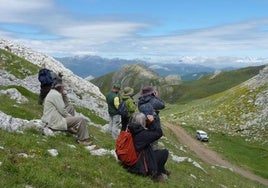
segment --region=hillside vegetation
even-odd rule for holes
[[[267,91],[268,93],[267,75],[268,67],[264,68],[259,75],[242,84],[225,91],[206,98],[193,101],[186,104],[177,104],[171,105],[163,112],[164,120],[183,127],[194,137],[195,130],[202,129],[208,132],[210,139],[209,146],[226,157],[230,161],[263,177],[268,178],[268,167],[267,162],[268,150],[267,148],[268,144],[267,140],[268,132],[267,105]]]
[[[39,67],[33,64],[28,61],[13,54],[6,51],[7,50],[0,49],[0,67],[1,69],[11,73],[12,74],[16,77],[22,79],[23,79],[28,76],[31,75],[38,73],[39,69]]]
[[[74,144],[74,140],[70,135],[60,134],[54,137],[41,135],[43,134],[33,129],[27,130],[22,133],[13,133],[0,130],[0,160],[1,164],[0,169],[0,176],[2,180],[0,184],[1,187],[23,187],[27,186],[40,187],[86,187],[90,186],[95,187],[135,187],[139,186],[148,187],[154,186],[163,187],[216,187],[220,186],[235,187],[264,187],[259,184],[246,179],[223,167],[214,166],[212,167],[203,162],[183,145],[181,144],[170,130],[164,128],[165,137],[160,140],[160,146],[169,149],[171,153],[166,167],[172,170],[172,174],[167,184],[160,185],[147,178],[142,177],[131,174],[121,167],[112,153],[107,153],[100,156],[93,155],[89,149]],[[92,139],[97,148],[105,149],[110,151],[114,150],[115,142],[107,133],[103,133],[97,125],[103,126],[107,121],[98,121],[98,117],[87,116],[94,122],[88,126]],[[242,143],[248,149],[254,148],[258,151],[263,151],[262,155],[256,152],[250,154],[251,160],[249,165],[255,165],[255,169],[263,169],[263,174],[267,168],[261,163],[256,165],[256,157],[266,155],[264,148],[254,144],[244,144],[242,139],[239,144],[233,145],[233,148],[241,148]],[[211,141],[208,146],[213,147],[215,142],[219,142],[227,139],[234,142],[238,138],[214,134],[210,134],[215,141]],[[24,116],[32,116],[29,114],[41,114],[42,108],[34,109],[30,112],[25,111]],[[48,152],[52,149],[58,150],[59,155],[54,157]],[[30,100],[30,103],[35,103],[36,97],[30,98],[30,92],[25,92]],[[228,146],[229,142],[222,142],[221,147],[222,151],[227,151],[223,146]],[[169,117],[165,115],[166,111],[161,112],[161,117]],[[11,100],[12,106],[16,105],[15,101]],[[20,117],[20,115],[13,114],[14,117]],[[190,129],[192,135],[195,129]],[[87,110],[84,110],[84,114],[87,115]],[[253,151],[249,149],[248,153]]]
[[[160,140],[160,147],[169,149],[170,156],[166,167],[173,172],[167,184],[159,184],[154,182],[147,178],[128,173],[117,161],[113,153],[115,142],[107,133],[103,133],[99,127],[108,122],[104,122],[94,121],[93,117],[88,116],[94,122],[88,128],[93,141],[97,148],[104,149],[111,151],[103,155],[97,156],[88,148],[74,144],[74,139],[70,136],[62,133],[55,136],[46,136],[34,129],[26,130],[23,134],[19,133],[14,133],[0,130],[0,169],[1,187],[24,187],[28,186],[35,187],[137,187],[141,186],[146,187],[207,187],[265,187],[258,183],[251,181],[236,174],[230,169],[218,166],[210,166],[202,161],[186,147],[182,145],[170,130],[164,128],[165,137]],[[235,141],[235,138],[227,136],[223,138],[219,136],[215,141],[210,142],[208,146],[212,147],[211,143],[226,139]],[[48,152],[54,148],[60,154],[53,156]],[[266,167],[262,164],[258,164],[255,169],[262,169],[265,173]],[[246,144],[245,148],[255,147],[257,151],[259,146],[254,144]],[[165,117],[166,111],[162,111],[160,116]],[[40,114],[42,109],[38,109],[35,114]],[[36,99],[28,96],[33,103]],[[240,145],[233,145],[234,148],[240,148]],[[224,143],[221,147],[223,151],[225,150]],[[254,153],[252,157],[256,157],[258,153]],[[264,149],[262,156],[267,154]],[[27,111],[24,115],[31,115]],[[212,138],[218,136],[211,134]],[[255,164],[253,159],[250,164]],[[238,143],[243,144],[243,140]]]
[[[207,97],[214,94],[219,93],[226,90],[231,88],[249,79],[258,74],[260,70],[261,70],[266,66],[258,66],[254,67],[248,67],[230,71],[226,71],[220,72],[216,75],[211,75],[205,76],[197,80],[189,82],[185,82],[178,86],[174,86],[174,91],[170,97],[169,101],[173,103],[177,103],[184,104],[193,100]]]

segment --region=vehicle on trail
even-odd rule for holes
[[[208,134],[204,131],[202,130],[197,130],[196,132],[196,136],[197,140],[208,142],[209,138]]]

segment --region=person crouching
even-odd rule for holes
[[[165,165],[167,161],[169,153],[167,149],[162,149],[152,150],[151,143],[160,138],[163,134],[161,127],[159,125],[153,126],[153,128],[148,129],[147,125],[148,126],[154,122],[153,113],[153,109],[149,104],[146,108],[146,115],[143,113],[134,113],[131,118],[128,128],[132,134],[133,139],[136,151],[139,156],[137,163],[136,163],[128,169],[130,172],[146,176],[150,176],[154,180],[158,182],[164,183],[166,181],[163,174],[170,175],[170,171],[165,169]],[[150,122],[150,124],[146,124],[146,120]]]

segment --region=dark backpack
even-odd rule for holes
[[[51,75],[51,71],[48,69],[44,69],[46,68],[42,69],[41,69],[38,74],[38,80],[40,81],[41,85],[48,85],[53,83],[53,80]]]
[[[124,116],[124,117],[128,116],[128,110],[126,105],[126,101],[122,100],[119,105],[118,109],[119,115]]]
[[[128,129],[127,131],[121,131],[116,141],[116,149],[115,151],[118,158],[124,165],[131,166],[135,164],[138,160],[138,157],[135,148],[132,136]]]

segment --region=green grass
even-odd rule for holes
[[[178,148],[182,147],[173,133],[165,129],[165,135],[169,140],[162,139],[161,141],[164,145],[163,148],[168,148],[174,155],[191,158],[193,160],[198,162],[202,167],[204,171],[196,167],[191,163],[186,161],[181,163],[177,163],[171,160],[171,155],[166,167],[172,171],[172,175],[167,184],[160,185],[152,181],[148,178],[138,176],[129,173],[118,164],[112,155],[98,156],[93,156],[86,150],[82,147],[77,145],[75,149],[69,147],[68,144],[74,144],[74,139],[68,135],[59,135],[55,137],[47,137],[34,130],[26,131],[24,134],[12,133],[0,130],[0,146],[5,148],[0,150],[0,163],[1,161],[0,171],[1,187],[24,187],[27,185],[38,187],[106,187],[112,186],[117,187],[136,187],[140,186],[147,187],[208,187],[217,187],[221,184],[231,188],[235,185],[239,187],[264,187],[260,185],[237,175],[227,169],[218,168],[218,167],[213,168],[199,160],[196,156],[185,148],[186,153],[179,150]],[[37,99],[37,95],[31,93],[23,88],[16,86],[19,91],[30,100],[32,104],[28,106],[28,110],[25,110],[25,106],[17,109],[5,108],[10,111],[15,116],[21,116],[21,118],[30,117],[42,112],[42,107],[36,104]],[[97,128],[93,126],[89,126],[89,132],[92,140],[99,148],[114,149],[115,141],[107,134],[103,133]],[[93,113],[83,108],[76,107],[76,110],[91,118],[94,123],[103,125],[107,122]],[[58,157],[53,157],[48,154],[47,150],[53,148],[59,151]],[[0,101],[5,101],[0,107],[6,106],[7,102],[10,102],[9,107],[15,104],[15,102],[7,98]],[[24,158],[18,154],[24,153],[34,157]],[[1,89],[7,89],[15,86],[1,87]],[[19,115],[20,111],[25,111],[25,114]],[[38,109],[32,107],[35,103]],[[255,169],[259,169],[257,165]]]
[[[17,118],[25,119],[29,120],[34,119],[38,119],[42,116],[43,106],[39,105],[38,106],[37,100],[38,102],[38,95],[31,92],[24,88],[20,86],[15,86],[9,85],[11,86],[0,86],[0,90],[5,90],[11,88],[15,88],[24,96],[30,101],[26,103],[17,103],[15,99],[10,99],[10,96],[6,95],[0,95],[0,111],[4,112],[5,114],[10,115]]]
[[[107,121],[103,119],[103,118],[99,116],[92,110],[87,109],[82,107],[76,106],[75,109],[77,112],[81,113],[86,116],[89,117],[92,122],[96,124],[100,124],[103,125],[107,123]]]
[[[212,131],[208,129],[203,129],[209,134],[210,140],[207,144],[208,147],[223,156],[226,160],[231,162],[231,163],[241,167],[244,169],[249,171],[266,179],[268,179],[268,151],[267,146],[259,142],[250,142],[246,141],[244,137],[238,136],[232,136],[222,133]],[[191,134],[194,139],[195,136],[195,131],[199,128],[195,128],[192,126],[186,126],[185,129],[189,134]]]
[[[223,72],[218,75],[213,79],[210,79],[211,75],[202,77],[201,79],[189,82],[185,82],[178,86],[174,86],[174,93],[172,94],[170,99],[166,99],[170,102],[174,103],[185,104],[194,100],[207,97],[217,93],[219,93],[226,90],[231,88],[247,80],[258,74],[260,70],[264,68],[264,66],[257,66],[255,67],[248,67],[232,71],[224,72]]]
[[[47,137],[34,130],[30,130],[24,131],[24,134],[12,133],[0,130],[0,146],[4,147],[0,151],[0,162],[3,162],[0,166],[0,187],[26,187],[27,185],[35,187],[131,187],[206,187],[210,188],[219,187],[223,185],[227,187],[265,187],[257,183],[242,177],[225,168],[215,167],[213,168],[199,160],[199,159],[185,147],[183,152],[178,148],[183,147],[171,131],[164,129],[165,134],[168,139],[161,139],[160,141],[163,148],[167,148],[175,155],[188,158],[199,163],[203,169],[197,168],[190,162],[186,161],[179,163],[172,160],[170,156],[166,165],[173,173],[166,184],[159,184],[154,182],[148,178],[128,173],[115,159],[113,155],[107,154],[103,156],[95,156],[90,154],[90,152],[83,147],[75,144],[74,139],[69,135],[61,134],[54,137]],[[98,148],[114,149],[115,142],[107,133],[103,133],[97,128],[93,126],[89,126],[89,131],[91,135],[91,139]],[[59,156],[53,157],[48,153],[48,149],[55,149],[59,152]],[[22,152],[30,157],[26,158],[21,156]],[[77,148],[72,148],[68,145],[75,145]]]
[[[223,134],[215,133],[210,133],[213,139],[210,145],[213,149],[214,150],[220,153],[224,156],[225,156],[228,161],[232,161],[233,163],[238,165],[244,168],[245,169],[265,178],[268,179],[268,150],[266,146],[257,143],[247,142],[242,138],[237,136],[228,136]]]
[[[247,112],[250,113],[254,112],[254,103],[247,104],[247,97],[254,99],[258,91],[252,92],[248,92],[245,88],[236,89],[236,91],[232,90],[228,91],[203,99],[193,101],[184,105],[168,105],[166,109],[161,112],[164,121],[168,121],[174,124],[180,125],[185,124],[184,127],[193,138],[195,137],[195,131],[198,129],[202,129],[208,132],[210,139],[207,146],[218,152],[230,162],[267,179],[268,177],[268,154],[267,143],[265,143],[265,132],[263,132],[263,138],[259,137],[257,138],[261,140],[254,140],[254,135],[247,137],[242,135],[239,131],[239,124],[240,122],[243,126],[244,120],[239,118],[242,114]],[[263,87],[258,90],[262,92]],[[239,96],[248,96],[246,97],[237,97]]]
[[[24,59],[17,56],[16,55],[2,49],[0,49],[0,65],[1,69],[5,70],[16,77],[20,79],[23,79],[28,76],[31,75],[37,74],[40,68],[37,66]]]

